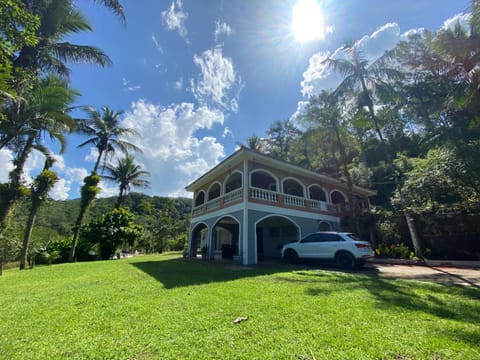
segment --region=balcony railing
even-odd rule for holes
[[[351,206],[348,204],[331,204],[324,201],[315,200],[306,198],[277,192],[265,189],[249,187],[249,201],[256,202],[265,203],[280,207],[297,208],[300,210],[312,212],[325,212],[337,215],[351,211]],[[239,201],[243,201],[243,188],[238,188],[228,193],[193,208],[192,213],[193,217],[228,206]],[[368,207],[368,202],[360,202],[356,206],[366,210]]]

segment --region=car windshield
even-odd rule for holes
[[[358,236],[352,233],[347,233],[349,234],[344,234],[348,237],[356,241],[362,241]]]

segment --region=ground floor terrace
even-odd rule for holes
[[[236,262],[245,265],[256,264],[262,261],[281,257],[281,249],[284,244],[297,240],[315,231],[340,230],[340,218],[332,215],[322,215],[288,209],[281,209],[260,204],[250,204],[250,208],[245,209],[242,203],[228,208],[228,211],[215,211],[192,219],[189,238],[188,255],[193,257],[199,255],[211,260],[223,258],[231,259]]]

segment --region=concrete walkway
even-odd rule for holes
[[[408,279],[414,280],[435,282],[444,284],[468,286],[472,286],[480,289],[480,268],[464,267],[456,267],[451,265],[447,266],[410,265],[385,263],[380,263],[376,262],[370,262],[365,265],[366,268],[374,269],[378,272],[378,276]]]

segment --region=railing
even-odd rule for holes
[[[284,203],[287,205],[299,207],[305,207],[305,198],[292,195],[284,194]]]
[[[314,200],[310,199],[309,202],[310,202],[310,206],[311,208],[316,210],[327,211],[327,203],[323,201]]]
[[[333,214],[341,214],[351,211],[352,207],[348,204],[333,204],[322,201],[310,199],[293,195],[280,193],[265,189],[251,187],[249,190],[249,197],[251,201],[264,202],[280,207],[287,206],[291,208],[298,208],[304,211],[315,212],[325,212]],[[231,203],[243,200],[243,188],[238,188],[215,199],[213,199],[192,209],[192,218],[205,213],[231,205]],[[368,202],[355,202],[355,206],[360,208],[364,211],[368,211]]]
[[[249,190],[249,194],[251,198],[259,200],[277,203],[278,201],[278,193],[273,191],[268,190],[259,188],[250,188]]]
[[[238,199],[241,199],[243,195],[243,188],[239,188],[228,193],[223,196],[224,198],[224,204],[225,204],[229,203]]]

